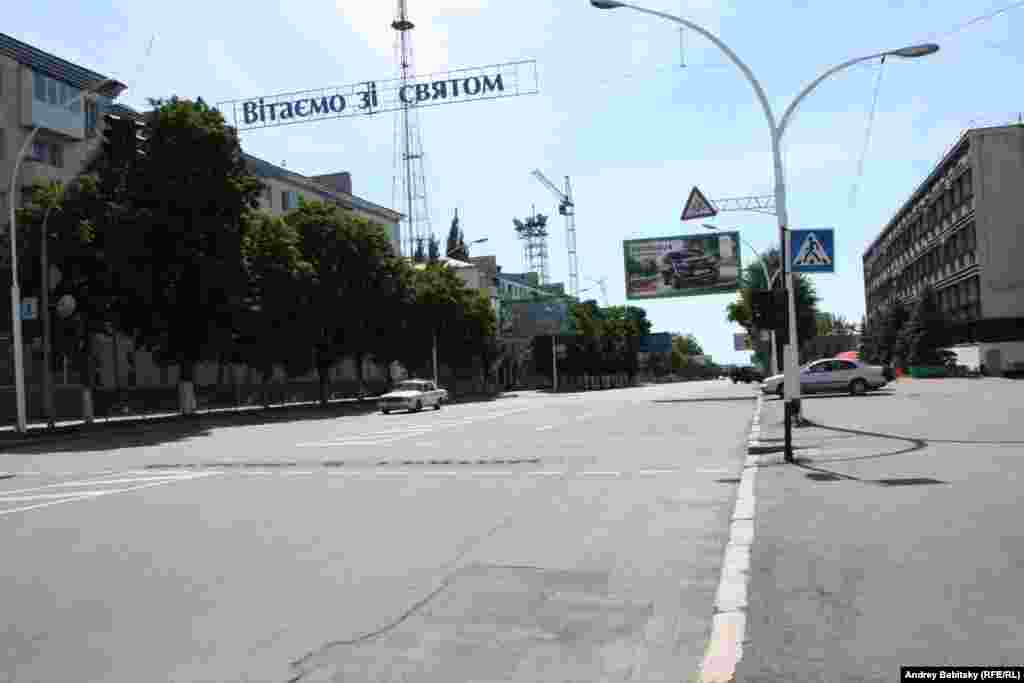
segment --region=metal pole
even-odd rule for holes
[[[435,387],[439,381],[438,376],[437,339],[437,333],[435,329],[433,336],[433,349],[432,353],[433,365],[433,376]]]
[[[54,408],[53,379],[51,371],[51,326],[49,300],[50,279],[49,274],[47,222],[52,207],[48,207],[44,215],[40,236],[41,244],[40,258],[42,278],[41,307],[43,338],[43,359],[42,388],[44,412],[48,427],[52,428],[55,424]]]
[[[21,304],[20,288],[18,279],[16,214],[17,198],[17,181],[22,159],[26,151],[39,130],[37,125],[26,138],[15,159],[10,184],[9,198],[11,262],[12,275],[11,294],[12,316],[12,335],[17,414],[15,427],[18,432],[27,432],[26,406],[21,315]]]

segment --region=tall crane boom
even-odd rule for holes
[[[558,209],[560,214],[566,217],[566,236],[569,266],[569,292],[571,296],[578,298],[579,294],[578,262],[576,244],[575,213],[569,176],[565,176],[565,191],[560,189],[539,170],[535,169],[531,174],[551,192],[559,201]]]

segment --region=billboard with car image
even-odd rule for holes
[[[628,240],[623,242],[626,292],[626,300],[641,300],[734,292],[738,289],[741,269],[739,232],[719,232],[717,233]]]

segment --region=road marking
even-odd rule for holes
[[[171,475],[161,474],[147,477],[135,477],[115,479],[94,479],[80,480],[43,485],[29,488],[10,490],[0,492],[0,497],[21,493],[29,493],[57,488],[67,488],[126,483],[162,481],[172,481],[193,476],[189,474],[177,474]],[[65,495],[76,495],[74,492]]]
[[[622,472],[614,471],[584,471],[579,473],[583,476],[609,476],[618,477],[622,475]]]
[[[553,429],[555,425],[545,425],[547,426],[542,426],[537,428],[537,431],[541,431]]]
[[[209,477],[216,473],[200,473],[152,482],[124,488],[101,491],[81,492],[59,499],[27,506],[0,510],[0,516],[29,511],[71,502],[95,499],[102,496],[139,490],[161,486],[177,482]]]
[[[648,469],[643,469],[639,470],[639,474],[646,475],[664,474],[677,473],[684,471],[679,468],[650,468]]]

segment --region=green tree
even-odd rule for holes
[[[299,368],[308,367],[308,348],[296,343],[295,330],[302,307],[295,304],[307,294],[306,285],[313,273],[311,264],[304,260],[300,247],[300,236],[293,226],[280,219],[254,210],[245,217],[242,250],[249,291],[236,320],[236,358],[261,372],[264,378],[263,403],[269,404],[267,381],[275,365],[280,364],[292,375]]]
[[[226,124],[221,113],[200,100],[172,99],[151,101],[154,109],[146,115],[147,137],[142,146],[143,154],[125,180],[126,188],[115,222],[117,238],[107,242],[107,256],[117,267],[115,289],[131,293],[117,303],[123,326],[134,335],[139,346],[154,350],[159,360],[179,364],[183,412],[191,412],[195,408],[192,381],[194,366],[198,361],[217,359],[233,342],[234,320],[247,287],[241,247],[243,215],[256,208],[263,184],[246,169],[236,131]],[[106,187],[117,170],[101,163],[101,176]]]
[[[764,358],[770,357],[767,343],[760,340],[760,331],[754,325],[751,318],[751,305],[752,291],[756,289],[766,289],[767,285],[761,265],[755,262],[744,268],[743,282],[736,300],[728,304],[726,310],[726,317],[728,321],[738,324],[751,334],[755,344],[755,351],[763,353]],[[796,281],[797,334],[800,340],[808,340],[817,334],[817,305],[820,300],[810,279],[803,275],[797,275]],[[764,254],[767,270],[775,274],[781,262],[779,249],[772,249]],[[788,338],[788,326],[776,332],[779,367],[782,367],[782,349]],[[775,278],[774,287],[781,288],[780,278]]]
[[[932,288],[927,288],[922,294],[909,319],[900,331],[898,347],[909,366],[944,366],[949,360],[950,354],[942,348],[948,344],[948,336],[945,329],[945,320],[938,306],[937,299]]]
[[[427,239],[427,260],[430,262],[436,262],[442,257],[440,243],[438,239],[432,235]]]
[[[903,303],[897,301],[887,306],[874,316],[866,321],[859,351],[860,357],[867,362],[879,364],[893,364],[901,357],[906,362],[907,350],[904,346],[902,331],[910,318],[910,312]]]

